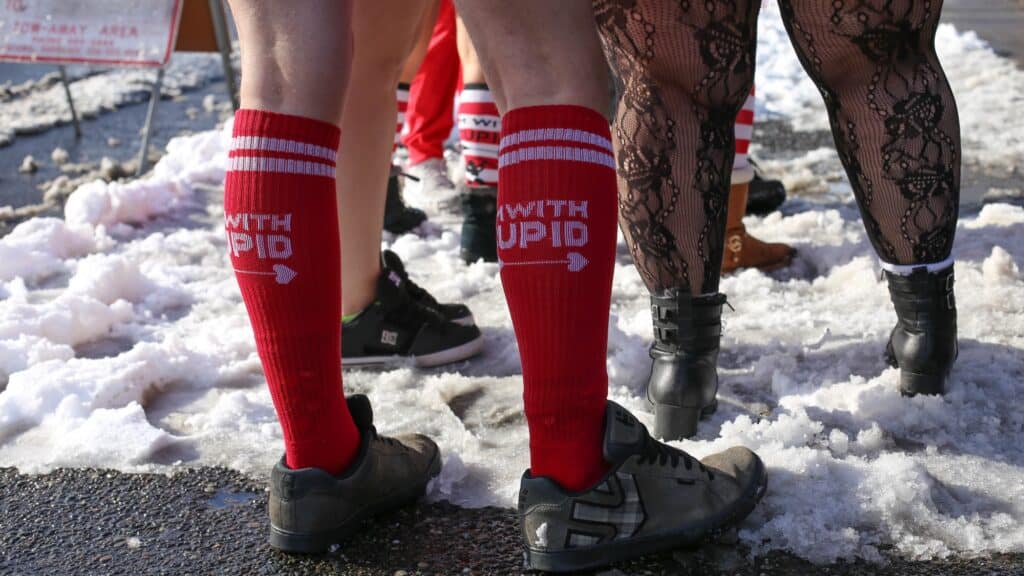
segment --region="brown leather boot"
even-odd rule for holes
[[[757,268],[763,271],[772,271],[789,265],[795,252],[794,248],[781,243],[766,243],[748,234],[743,223],[749,191],[749,184],[733,184],[730,192],[722,269],[722,273],[726,274],[742,268]]]

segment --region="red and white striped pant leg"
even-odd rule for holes
[[[409,102],[410,88],[409,84],[404,83],[400,83],[396,91],[397,105],[396,129],[393,147],[393,152],[402,142],[402,133],[406,120],[406,116]]]
[[[755,92],[753,87],[742,109],[738,114],[735,123],[735,153],[731,184],[733,185],[749,183],[754,177],[753,169],[748,160],[749,149],[753,131],[755,108]]]
[[[492,95],[486,84],[468,84],[463,87],[459,100],[458,113],[459,131],[465,171],[465,184],[471,188],[496,188],[498,184],[498,155],[500,139],[501,119]]]

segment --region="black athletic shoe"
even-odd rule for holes
[[[411,297],[419,304],[433,310],[445,319],[454,323],[469,326],[475,325],[475,320],[469,308],[463,304],[440,303],[429,293],[410,279],[399,256],[390,250],[384,250],[382,254],[382,263],[383,269],[391,270],[398,274]]]
[[[417,434],[388,438],[377,435],[369,401],[365,396],[355,395],[347,399],[350,412],[361,435],[359,451],[347,470],[336,477],[318,468],[289,469],[282,458],[273,469],[270,483],[269,512],[271,521],[270,542],[272,547],[286,552],[305,553],[322,553],[354,532],[365,519],[411,503],[423,495],[429,480],[437,476],[442,466],[438,448],[430,438]]]
[[[422,367],[436,366],[463,360],[478,354],[483,349],[483,337],[475,325],[465,326],[446,319],[436,310],[420,303],[410,294],[407,283],[396,270],[385,267],[378,280],[376,301],[355,317],[342,325],[342,362],[344,367],[378,365],[390,365],[410,363]]]
[[[384,229],[394,234],[403,234],[411,231],[424,222],[427,218],[426,212],[406,205],[402,195],[402,186],[399,178],[401,174],[396,166],[393,166],[388,180],[384,221]]]
[[[497,262],[496,228],[497,194],[497,188],[469,188],[462,185],[460,199],[463,215],[463,221],[461,233],[461,257],[465,262],[470,264],[479,260],[487,262]]]
[[[746,448],[734,447],[699,461],[682,451],[657,441],[648,434],[645,427],[623,407],[609,401],[606,408],[603,454],[612,469],[591,488],[574,493],[564,490],[549,478],[532,476],[527,470],[521,481],[518,509],[528,566],[537,570],[563,572],[590,569],[648,554],[694,544],[740,522],[751,513],[766,491],[767,477],[765,468],[758,456]]]
[[[747,203],[747,214],[765,215],[777,210],[786,198],[786,190],[784,185],[781,181],[767,179],[762,170],[751,157],[749,161],[754,171],[754,178],[749,184],[749,193]]]

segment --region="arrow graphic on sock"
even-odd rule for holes
[[[573,272],[577,272],[581,270],[589,264],[589,260],[580,253],[572,252],[567,254],[567,258],[562,260],[546,260],[513,262],[509,262],[499,261],[499,269],[508,266],[550,265],[567,265],[568,271]]]
[[[298,273],[289,267],[283,264],[275,264],[273,267],[273,272],[266,272],[234,269],[236,273],[266,276],[274,276],[277,283],[280,284],[285,285],[291,282],[298,274]]]

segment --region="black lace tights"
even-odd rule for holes
[[[734,143],[733,121],[753,83],[758,0],[594,0],[595,12],[605,49],[623,88],[614,131],[620,177],[620,222],[640,274],[651,291],[678,286],[699,293],[717,292]],[[830,116],[836,145],[857,198],[870,239],[882,260],[900,264],[941,261],[950,254],[956,225],[959,188],[960,142],[955,101],[932,46],[942,0],[780,0],[783,18],[802,63],[823,94]]]

